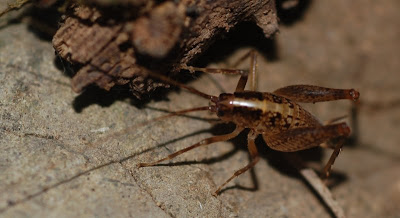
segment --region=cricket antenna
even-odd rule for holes
[[[147,121],[141,123],[135,126],[136,128],[147,125],[147,124],[158,121],[166,119],[171,117],[180,115],[192,112],[199,111],[203,111],[208,110],[212,111],[214,108],[214,106],[202,106],[204,107],[199,107],[186,109],[178,111],[172,112],[169,113],[169,114],[151,119]]]
[[[194,88],[183,84],[173,80],[163,75],[158,74],[147,70],[145,73],[152,77],[163,81],[172,85],[177,86],[181,88],[185,89],[192,93],[209,100],[214,101],[212,100],[216,101],[218,98],[218,97],[206,94]]]
[[[121,131],[115,132],[99,139],[95,141],[92,145],[95,145],[99,143],[103,143],[103,142],[108,140],[108,139],[117,137],[126,134],[134,129],[142,127],[154,122],[166,119],[175,116],[197,111],[204,111],[208,110],[212,111],[215,110],[215,106],[202,106],[204,107],[191,108],[173,112],[170,112],[169,114],[151,119],[147,121],[142,122],[127,128]]]

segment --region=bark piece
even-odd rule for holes
[[[197,1],[183,0],[178,3],[171,1],[159,3],[155,1],[149,1],[145,4],[140,1],[126,1],[128,6],[124,9],[116,9],[103,2],[98,6],[75,6],[72,13],[68,14],[62,25],[53,38],[53,45],[59,56],[77,66],[81,66],[72,80],[72,87],[75,92],[82,92],[84,88],[93,83],[104,89],[108,90],[115,85],[130,84],[134,95],[139,98],[159,87],[167,86],[147,78],[145,71],[150,70],[160,73],[172,72],[176,74],[180,65],[185,65],[191,62],[205,51],[217,36],[227,32],[237,24],[243,21],[253,20],[262,28],[266,36],[269,37],[278,30],[275,1],[241,1],[237,0],[233,1],[220,0],[211,2],[204,0]]]
[[[157,58],[162,58],[166,56],[178,40],[182,30],[184,21],[185,12],[183,4],[177,7],[171,2],[167,2],[157,7],[150,13],[149,17],[140,17],[134,24],[135,27],[132,30],[133,43],[139,53],[151,56]]]

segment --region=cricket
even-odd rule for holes
[[[165,76],[149,72],[150,76],[193,93],[210,101],[210,105],[173,112],[165,116],[154,119],[159,120],[196,111],[209,111],[215,114],[221,121],[234,123],[236,127],[231,133],[210,137],[158,160],[151,162],[138,164],[138,168],[154,166],[164,161],[170,160],[184,153],[196,148],[218,142],[229,140],[237,136],[245,129],[249,129],[247,145],[251,160],[247,165],[237,171],[216,189],[213,195],[217,196],[221,191],[231,180],[247,171],[256,165],[260,158],[255,143],[256,136],[261,135],[269,147],[275,150],[283,152],[294,152],[320,146],[333,149],[333,153],[323,169],[322,177],[328,177],[332,167],[343,146],[345,140],[351,133],[350,127],[344,122],[335,123],[336,119],[324,124],[297,103],[312,103],[345,99],[357,101],[360,95],[358,91],[351,89],[338,89],[309,85],[293,85],[284,87],[271,92],[256,92],[257,56],[256,51],[250,51],[239,60],[250,59],[250,70],[202,68],[187,66],[180,67],[184,70],[192,72],[197,71],[214,74],[218,73],[234,75],[240,75],[235,91],[231,93],[222,93],[218,96],[209,95],[196,89],[173,80]],[[246,84],[250,77],[250,90],[245,90]],[[333,139],[338,139],[336,144],[328,143]]]

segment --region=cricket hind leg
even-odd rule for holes
[[[345,137],[340,137],[340,141],[336,144],[336,147],[335,147],[333,152],[330,157],[330,158],[326,164],[323,170],[322,178],[326,178],[329,177],[332,166],[337,158],[341,151],[345,141]]]
[[[345,116],[341,116],[339,117],[333,118],[324,122],[324,126],[327,125],[329,125],[339,121],[348,117],[347,115],[343,115]],[[326,148],[335,149],[337,143],[335,143],[330,140],[326,141],[328,142],[324,142],[320,144],[321,147]]]
[[[250,132],[248,135],[248,149],[250,154],[251,160],[251,162],[249,163],[244,167],[238,170],[227,180],[221,185],[218,188],[213,195],[216,196],[221,192],[222,188],[228,184],[231,180],[240,175],[244,173],[255,166],[258,163],[259,159],[259,154],[255,144],[255,139],[257,136],[258,135],[253,132]]]
[[[188,66],[181,66],[180,69],[182,69],[187,70],[191,72],[198,71],[213,74],[218,74],[216,73],[222,74],[241,75],[239,81],[235,90],[236,92],[240,91],[244,91],[246,85],[249,77],[250,77],[250,89],[251,91],[255,91],[257,87],[256,83],[257,79],[257,53],[255,50],[251,50],[238,60],[234,66],[235,67],[240,63],[245,60],[245,59],[250,58],[250,65],[249,70],[231,69],[224,69],[208,68],[204,68]]]
[[[156,165],[161,162],[175,158],[175,157],[180,155],[195,148],[211,144],[217,142],[226,141],[235,137],[244,129],[237,127],[236,128],[233,132],[224,135],[220,135],[204,139],[199,142],[188,147],[180,150],[161,159],[153,162],[147,163],[140,163],[136,166],[140,167],[138,168],[152,166]]]
[[[335,89],[309,85],[290,85],[292,86],[287,86],[274,91],[273,93],[287,98],[292,100],[296,102],[309,103],[321,102],[326,101],[332,101],[342,99],[347,99],[357,101],[359,97],[359,92],[353,89]]]
[[[309,149],[329,140],[338,138],[341,140],[336,145],[332,154],[329,160],[325,166],[323,172],[324,173],[323,177],[328,177],[330,173],[331,167],[339,154],[343,145],[345,138],[349,136],[350,132],[350,129],[347,124],[343,122],[344,123],[333,124],[324,126],[316,127],[306,127],[287,130],[287,131],[273,135],[263,135],[263,137],[266,142],[268,146],[275,150],[286,152],[291,152]]]

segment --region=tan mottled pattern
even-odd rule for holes
[[[286,98],[270,93],[265,92],[265,93],[245,91],[243,92],[237,92],[233,94],[224,94],[224,99],[219,102],[220,110],[220,118],[227,121],[232,121],[237,125],[244,128],[250,128],[259,134],[264,134],[269,135],[278,133],[285,130],[303,127],[309,127],[320,126],[319,121],[313,116],[299,105]]]

